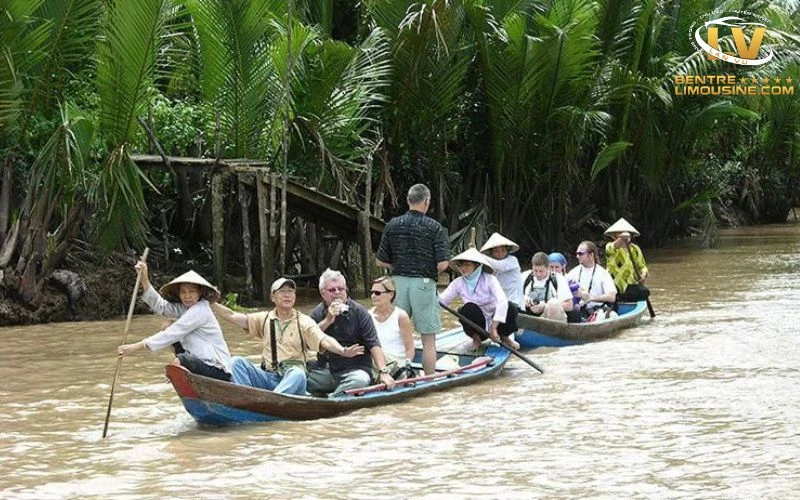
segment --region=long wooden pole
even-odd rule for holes
[[[123,358],[122,356],[118,356],[112,383],[102,437],[106,439],[114,394]],[[141,271],[137,271],[137,276],[130,303],[121,345],[126,343],[127,338],[139,288],[141,281]],[[146,261],[149,253],[149,248],[146,247],[141,257],[141,261]]]

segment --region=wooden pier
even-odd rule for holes
[[[225,212],[226,194],[230,192],[230,183],[235,183],[242,220],[242,234],[233,236],[242,239],[247,295],[252,295],[254,290],[252,244],[249,226],[250,213],[258,218],[258,259],[261,271],[259,278],[263,299],[267,299],[270,284],[277,276],[275,244],[279,237],[278,226],[280,213],[281,177],[263,161],[244,159],[222,159],[175,157],[156,155],[134,155],[133,160],[143,169],[165,169],[176,172],[201,170],[211,175],[212,251],[213,255],[215,280],[219,287],[225,287],[226,265],[225,244],[232,236],[227,221],[232,215]],[[299,179],[286,180],[286,212],[331,233],[341,241],[326,265],[337,268],[343,247],[352,242],[358,244],[364,290],[369,290],[375,251],[380,241],[385,223],[365,210],[304,185]],[[254,191],[256,200],[254,208],[250,200]],[[285,248],[286,254],[292,252],[292,248]],[[306,238],[313,235],[301,235]]]

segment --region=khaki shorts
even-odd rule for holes
[[[441,320],[438,302],[438,293],[435,280],[429,278],[396,276],[392,276],[397,288],[396,292],[395,305],[406,311],[414,323],[415,330],[421,335],[438,333],[441,329]]]

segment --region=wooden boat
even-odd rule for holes
[[[180,366],[167,365],[166,373],[186,409],[198,423],[218,426],[225,425],[286,420],[308,420],[332,417],[361,408],[396,403],[431,392],[474,383],[499,375],[508,359],[509,351],[491,344],[481,355],[438,353],[437,372],[432,375],[399,380],[393,390],[386,390],[383,384],[348,391],[344,394],[328,398],[279,394],[270,391],[213,379],[192,373]],[[415,362],[421,361],[421,349],[417,349]],[[448,369],[439,369],[445,361],[452,365]]]
[[[640,301],[635,303],[620,303],[617,317],[596,322],[582,323],[565,323],[520,313],[518,317],[518,325],[520,330],[515,337],[521,347],[528,349],[538,347],[557,347],[573,345],[609,338],[619,333],[623,329],[637,325],[646,309],[646,301]]]

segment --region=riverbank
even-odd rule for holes
[[[80,250],[68,257],[65,270],[75,276],[75,282],[68,287],[65,283],[51,279],[45,287],[42,301],[38,309],[30,309],[13,300],[0,296],[0,326],[7,326],[70,321],[96,321],[110,319],[127,314],[132,291],[135,284],[136,276],[133,270],[134,257],[116,253],[101,259],[85,250]],[[167,271],[151,268],[151,279],[155,286],[159,286],[186,270],[176,269]],[[318,291],[313,287],[303,287],[299,290],[298,303],[313,303],[318,300]],[[789,212],[787,223],[800,223],[800,206]],[[194,266],[195,270],[207,277],[211,276],[210,264],[206,266]],[[146,314],[151,311],[140,301],[136,303],[135,314]],[[243,305],[257,308],[269,307],[265,302],[256,302]],[[223,291],[223,296],[234,291],[238,288],[234,285]],[[240,305],[241,301],[234,297],[232,305]],[[359,297],[361,292],[355,291],[352,295]]]

